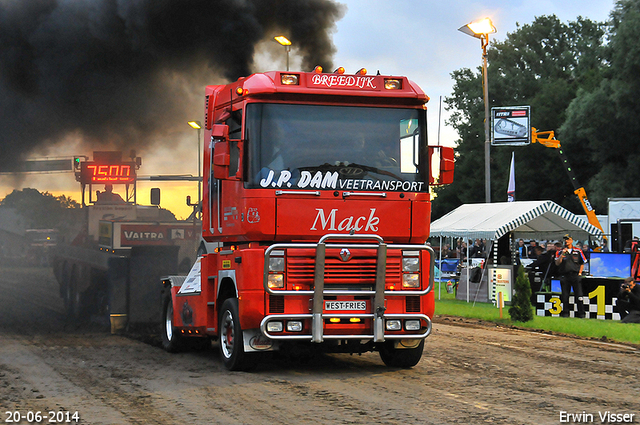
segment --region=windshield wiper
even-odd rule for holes
[[[347,168],[351,167],[360,169],[364,171],[387,176],[391,177],[400,181],[404,181],[404,179],[388,171],[379,169],[378,168],[355,163],[343,162],[338,162],[333,164],[325,163],[321,165],[315,166],[305,166],[296,168],[299,170],[306,170],[308,171],[313,170],[317,171],[322,170],[331,170],[335,171],[341,168]]]
[[[404,180],[400,177],[388,171],[379,169],[374,167],[363,165],[355,163],[351,163],[347,166],[349,167],[353,166],[369,172],[373,172],[377,174],[385,175],[396,179],[402,181]]]

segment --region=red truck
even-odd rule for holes
[[[416,84],[400,76],[367,75],[364,69],[351,76],[340,70],[330,74],[318,68],[313,72],[270,72],[251,75],[230,84],[206,87],[202,217],[203,239],[220,244],[216,250],[200,257],[187,277],[171,276],[164,279],[162,338],[165,350],[177,351],[192,338],[217,339],[225,368],[238,371],[249,365],[255,353],[303,344],[318,351],[357,353],[378,350],[385,365],[411,368],[420,360],[434,310],[433,280],[434,252],[426,243],[430,228],[430,185],[452,183],[454,164],[453,148],[427,145],[426,116],[427,97]]]

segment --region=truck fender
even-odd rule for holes
[[[181,287],[184,282],[186,278],[186,276],[167,276],[162,278],[162,284],[164,289],[170,289],[174,287]]]
[[[226,270],[220,271],[218,273],[219,280],[218,278],[217,293],[217,297],[220,298],[220,294],[228,291],[228,285],[231,285],[232,289],[232,293],[235,295],[235,299],[239,297],[236,281],[236,274],[235,270]],[[225,288],[223,288],[223,284],[225,284]],[[225,298],[229,298],[226,295]]]

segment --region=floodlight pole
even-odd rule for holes
[[[274,40],[285,48],[286,54],[286,70],[288,73],[289,69],[289,56],[291,48],[291,41],[284,36],[281,35],[279,36],[274,37]]]
[[[491,192],[490,169],[490,147],[491,143],[490,138],[490,112],[488,90],[488,76],[487,70],[488,66],[487,61],[487,48],[489,41],[489,35],[484,33],[481,39],[483,54],[483,91],[485,111],[485,123],[484,121],[485,136],[485,203],[491,203]]]
[[[202,186],[201,163],[201,146],[200,142],[201,136],[201,125],[200,121],[189,121],[188,123],[193,129],[197,130],[197,157],[198,179],[198,203],[202,202],[201,195],[202,197],[202,191],[201,186]],[[196,214],[199,216],[200,213]]]

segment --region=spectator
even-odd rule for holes
[[[528,249],[527,248],[528,254],[528,258],[532,259],[536,259],[538,254],[535,248],[537,247],[536,241],[532,240],[533,241],[530,241]]]
[[[548,263],[552,261],[550,258],[545,258],[543,254],[540,246],[533,246],[533,252],[535,250],[536,260],[527,266],[528,272],[528,276],[530,284],[531,290],[531,298],[532,304],[536,305],[535,304],[536,297],[535,293],[541,291],[542,287],[542,280],[547,269]],[[541,281],[540,284],[535,283],[535,279],[536,275],[540,277]]]
[[[467,243],[463,240],[461,240],[458,251],[458,258],[460,258],[460,263],[461,263],[466,259],[467,255]]]
[[[573,240],[571,236],[567,234],[562,237],[566,245],[561,249],[556,252],[555,263],[558,267],[561,283],[561,300],[562,304],[561,317],[569,317],[569,296],[573,288],[574,297],[577,307],[577,317],[585,317],[584,307],[582,297],[581,275],[583,271],[586,260],[582,251],[573,246]]]
[[[472,248],[470,248],[470,257],[475,258],[484,258],[485,256],[485,248],[483,243],[481,239],[476,239]]]
[[[457,258],[457,254],[456,250],[452,249],[451,249],[449,244],[447,244],[448,251],[447,258]]]
[[[113,192],[113,186],[110,184],[105,184],[105,192],[97,192],[97,203],[104,204],[124,204],[125,202],[123,198],[118,194]]]
[[[555,258],[556,252],[562,248],[562,245],[560,242],[548,243],[548,251],[549,255],[552,260],[545,279],[549,284],[552,278],[558,276],[557,267],[555,263]]]
[[[590,259],[590,254],[589,245],[586,243],[582,245],[582,251],[584,255],[588,262]]]
[[[620,291],[617,297],[617,302],[616,309],[620,315],[621,319],[621,323],[640,323],[640,286],[635,283],[634,278],[630,277],[625,279],[621,286]]]
[[[523,239],[519,239],[518,244],[517,251],[518,249],[519,258],[528,258],[528,253],[526,245],[525,246],[524,241]]]

